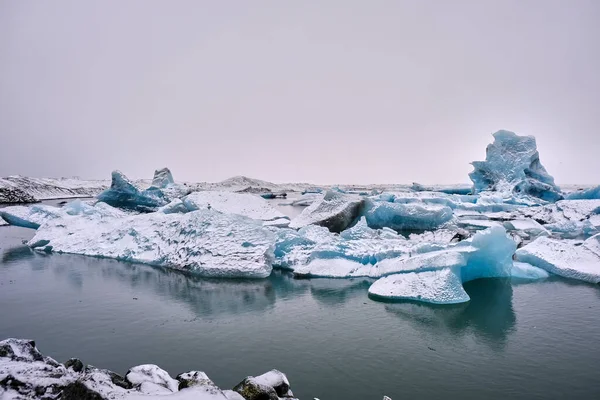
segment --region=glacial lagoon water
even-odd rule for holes
[[[204,370],[221,388],[231,388],[247,375],[257,375],[275,367],[287,373],[295,394],[302,399],[343,400],[381,399],[384,394],[394,399],[596,399],[600,398],[600,287],[556,278],[526,285],[501,279],[479,280],[465,285],[472,300],[467,305],[434,307],[413,303],[380,303],[367,298],[368,280],[295,279],[287,273],[276,272],[266,280],[207,280],[160,268],[79,256],[38,254],[21,243],[33,235],[31,230],[13,227],[0,227],[0,338],[15,337],[35,339],[42,352],[60,361],[76,356],[86,363],[124,373],[133,365],[154,362],[174,375],[187,370]]]

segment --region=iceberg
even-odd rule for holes
[[[584,243],[565,240],[559,240],[546,237],[540,237],[515,252],[515,260],[527,263],[545,270],[551,273],[567,278],[579,280],[592,283],[600,283],[600,233],[582,242]]]
[[[358,197],[330,190],[316,200],[299,215],[291,220],[290,227],[297,229],[312,224],[327,227],[330,231],[339,233],[349,227],[357,220],[360,215],[365,202]]]
[[[67,216],[86,215],[95,218],[118,218],[128,215],[120,210],[101,202],[92,205],[78,199],[66,204],[63,208],[48,205],[40,204],[29,206],[11,206],[0,209],[0,216],[10,224],[26,228],[37,229],[46,222]]]
[[[600,232],[600,200],[562,200],[555,203],[540,207],[522,210],[521,213],[528,216],[534,220],[544,224],[543,226],[555,236],[567,239],[586,238],[594,235]]]
[[[0,217],[8,223],[8,224],[32,229],[37,229],[44,223],[52,219],[60,218],[62,214],[59,208],[47,205],[38,204],[40,205],[26,206],[11,206],[3,208],[0,208]]]
[[[437,228],[450,221],[453,217],[453,213],[451,208],[446,206],[430,205],[411,203],[401,203],[379,202],[367,201],[364,213],[368,225],[372,228],[378,229],[386,227],[398,231],[432,230]]]
[[[30,247],[47,252],[67,253],[109,258],[185,270],[204,276],[217,277],[226,277],[265,278],[271,273],[275,235],[269,230],[263,227],[261,222],[237,215],[220,213],[214,210],[199,210],[183,214],[171,214],[157,213],[132,215],[119,218],[109,218],[99,219],[89,215],[65,216],[48,221],[39,227],[35,235],[29,242]]]
[[[375,282],[369,289],[369,294],[376,298],[415,300],[438,304],[453,304],[470,300],[462,286],[463,283],[481,278],[510,277],[513,265],[512,257],[515,251],[516,246],[503,227],[493,227],[484,231],[480,231],[471,238],[447,247],[447,249],[411,257],[407,259],[388,259],[379,263],[382,275],[388,275]]]
[[[160,189],[152,187],[145,190],[141,190],[132,183],[124,174],[119,171],[112,171],[112,178],[111,187],[98,195],[97,199],[114,207],[146,212],[150,211],[154,211],[160,207],[166,205],[168,202],[163,193]]]
[[[453,269],[449,268],[444,269],[414,273],[397,274],[382,278],[375,282],[369,289],[369,294],[373,297],[394,300],[410,300],[436,304],[455,304],[467,302],[471,299],[464,290],[460,277]]]
[[[269,203],[259,196],[254,195],[222,191],[203,191],[192,193],[183,198],[183,203],[189,211],[210,209],[229,214],[235,214],[262,221],[278,221],[279,226],[284,225],[289,224],[289,218],[275,208]]]
[[[474,171],[469,175],[474,185],[473,192],[478,193],[484,191],[496,191],[513,193],[517,195],[526,195],[553,202],[561,199],[562,195],[559,188],[554,182],[554,178],[548,174],[540,161],[535,138],[531,136],[519,136],[511,131],[500,130],[493,134],[495,141],[486,148],[486,160],[473,162]]]
[[[163,169],[156,170],[152,182],[152,187],[161,188],[165,188],[175,183],[171,171],[167,168],[161,168]]]
[[[567,200],[596,200],[600,199],[600,185],[590,188],[573,192],[566,195],[565,198]]]

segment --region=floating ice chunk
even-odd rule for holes
[[[476,161],[472,163],[474,171],[469,175],[474,185],[473,189],[475,193],[489,190],[528,195],[548,201],[560,200],[562,196],[558,187],[542,165],[540,161],[534,136],[519,136],[512,132],[501,130],[493,134],[495,141],[486,148],[486,161]]]
[[[0,208],[0,216],[9,224],[26,228],[37,229],[44,223],[52,219],[60,218],[62,214],[58,207],[40,204],[29,206],[11,206],[3,208]]]
[[[187,270],[204,276],[264,278],[270,274],[275,236],[258,221],[232,214],[225,214],[212,210],[200,210],[184,214],[172,214],[156,213],[135,215],[122,218],[112,218],[100,220],[89,216],[64,217],[49,221],[40,227],[29,243],[33,247],[42,250],[111,258]]]
[[[168,373],[157,366],[152,364],[146,364],[134,367],[129,370],[126,375],[126,379],[139,389],[143,394],[169,394],[178,391],[179,382],[171,377]]]
[[[600,283],[600,250],[598,244],[598,240],[600,240],[600,234],[588,239],[580,245],[576,245],[571,242],[562,240],[558,240],[545,237],[540,237],[532,242],[521,248],[515,254],[516,260],[528,263],[554,274],[568,278],[576,279],[593,283]]]
[[[568,200],[587,199],[587,200],[596,199],[600,199],[600,185],[590,188],[570,193],[564,197]]]
[[[174,184],[174,180],[171,171],[167,168],[161,168],[163,169],[156,170],[153,177],[152,186],[158,188],[165,188],[169,185]]]
[[[8,221],[7,223],[0,215],[0,226],[8,225]]]
[[[291,221],[290,228],[301,228],[312,224],[326,227],[333,232],[341,232],[352,224],[359,216],[365,202],[358,197],[332,191],[328,191],[304,210],[303,212]]]
[[[131,182],[124,174],[119,171],[112,171],[112,178],[111,187],[101,193],[97,196],[98,200],[102,201],[112,206],[117,207],[142,211],[153,211],[162,206],[168,203],[164,194],[160,189],[152,187],[142,191]]]
[[[471,238],[451,246],[444,250],[422,254],[408,258],[388,259],[380,261],[377,265],[378,271],[381,276],[388,276],[380,279],[371,286],[369,293],[378,297],[385,297],[393,299],[410,299],[442,304],[448,304],[469,301],[462,287],[462,283],[481,278],[502,277],[510,277],[513,264],[512,257],[517,246],[507,235],[504,227],[493,227],[483,231],[479,232]]]
[[[372,228],[380,228],[387,227],[397,231],[414,230],[429,230],[437,228],[451,220],[453,216],[452,209],[446,206],[429,205],[419,204],[409,204],[367,201],[365,210],[365,214],[368,225]]]
[[[454,304],[466,302],[470,300],[468,294],[464,291],[460,276],[450,268],[445,269],[415,273],[396,274],[379,279],[369,288],[369,295],[376,297],[397,300],[412,300],[437,304]]]
[[[545,270],[527,263],[515,261],[512,268],[511,272],[511,276],[514,278],[529,280],[535,280],[544,279],[549,277],[549,273]]]
[[[183,202],[190,211],[202,209],[212,209],[224,213],[241,215],[247,217],[257,220],[265,221],[286,220],[289,222],[289,218],[279,211],[261,197],[250,194],[246,194],[221,191],[203,191],[192,193],[184,198]],[[279,221],[278,225],[282,225],[283,221]]]

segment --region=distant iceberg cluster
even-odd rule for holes
[[[421,185],[386,187],[313,187],[287,186],[298,191],[298,197],[281,204],[304,209],[291,218],[274,206],[283,189],[274,184],[237,177],[220,184],[177,184],[168,168],[157,170],[151,183],[144,187],[118,171],[113,171],[111,185],[91,201],[74,200],[61,208],[41,204],[0,208],[0,215],[5,223],[37,230],[28,246],[43,252],[68,253],[111,258],[179,269],[209,277],[232,278],[266,278],[274,268],[287,269],[299,277],[322,278],[364,277],[374,280],[368,292],[375,299],[406,300],[442,304],[469,302],[469,296],[462,286],[466,282],[483,278],[507,278],[529,282],[555,275],[593,283],[600,283],[600,186],[564,193],[541,164],[535,138],[499,130],[487,149],[486,160],[473,162],[472,187],[426,187]]]

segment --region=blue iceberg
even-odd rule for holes
[[[168,203],[167,199],[161,189],[155,187],[151,187],[145,190],[141,190],[137,187],[121,172],[116,170],[112,172],[112,178],[111,187],[98,195],[97,199],[115,207],[140,211],[144,212],[153,211]]]
[[[573,192],[565,196],[565,200],[593,200],[600,199],[600,185],[590,188]]]
[[[554,178],[548,174],[540,161],[535,138],[531,136],[521,136],[509,131],[501,130],[493,134],[495,141],[486,148],[486,160],[473,162],[474,171],[469,175],[474,184],[473,189],[474,193],[485,191],[494,191],[509,192],[519,195],[526,195],[553,202],[562,199],[560,188],[554,182]]]
[[[151,186],[158,188],[165,188],[175,183],[171,171],[167,168],[161,168],[163,169],[156,170],[154,174],[153,180]]]
[[[398,231],[419,231],[436,229],[449,221],[453,218],[453,213],[451,207],[440,205],[430,205],[415,203],[396,203],[367,201],[364,213],[368,225],[372,228],[378,229],[386,227]]]
[[[483,278],[508,277],[512,276],[513,256],[516,249],[516,244],[506,233],[504,227],[493,227],[484,231],[479,232],[471,238],[454,245],[448,246],[445,250],[414,256],[404,260],[400,259],[396,260],[390,259],[382,261],[379,265],[387,267],[387,273],[394,271],[399,272],[385,276],[374,283],[369,289],[369,293],[373,298],[400,300],[414,300],[438,304],[452,304],[469,301],[469,297],[464,290],[462,284],[469,281]]]

